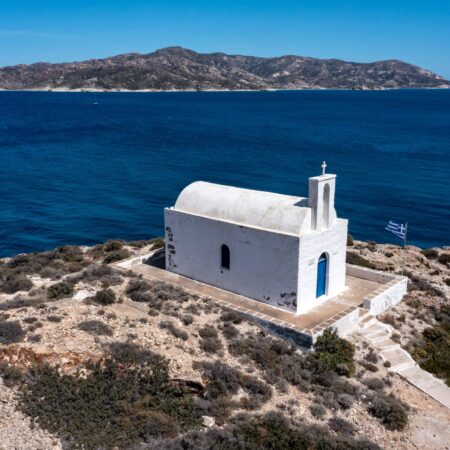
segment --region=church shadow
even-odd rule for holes
[[[295,206],[304,207],[308,207],[308,198],[304,198],[302,199],[298,202],[293,205]]]
[[[157,251],[151,256],[142,262],[145,264],[158,268],[162,269],[166,269],[165,260],[165,250],[164,248],[158,251]]]

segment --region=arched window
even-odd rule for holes
[[[330,188],[328,184],[326,184],[323,191],[323,201],[322,210],[323,212],[322,217],[322,225],[324,228],[328,228],[329,224],[329,212],[330,206],[329,208],[330,198]]]
[[[226,269],[230,269],[230,250],[228,246],[224,244],[224,245],[221,246],[221,267]]]

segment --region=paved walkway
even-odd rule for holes
[[[390,369],[403,377],[410,383],[418,388],[445,406],[450,408],[450,388],[444,383],[419,367],[409,353],[402,349],[400,345],[392,340],[391,336],[394,330],[391,326],[378,321],[375,317],[369,316],[365,316],[360,322],[360,327],[359,334],[373,344],[374,347],[378,349],[383,359],[390,362]]]

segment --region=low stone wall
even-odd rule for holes
[[[294,328],[288,327],[283,325],[279,325],[269,320],[259,317],[255,315],[239,311],[239,315],[240,314],[250,321],[256,323],[265,329],[270,333],[276,336],[281,338],[292,342],[299,346],[303,347],[307,349],[311,348],[314,342],[313,336],[310,334],[304,333]]]
[[[306,349],[311,349],[317,339],[323,332],[323,330],[314,334],[311,332],[303,332],[296,328],[283,325],[279,325],[269,320],[250,314],[238,311],[249,320],[256,323],[267,330],[270,333],[283,339],[288,340]],[[330,327],[336,329],[338,333],[341,337],[345,336],[353,332],[358,325],[359,317],[359,308],[355,308],[342,318],[336,320]]]
[[[338,333],[341,337],[345,336],[353,332],[358,325],[360,315],[359,308],[356,308],[347,315],[336,321],[332,326],[332,328],[336,329]],[[314,336],[314,341],[315,341],[318,336]]]
[[[346,264],[346,273],[347,275],[383,284],[386,284],[393,280],[404,278],[397,275],[379,271],[355,265]]]
[[[134,266],[144,263],[158,251],[159,250],[156,250],[149,253],[132,258],[126,259],[115,264],[118,267],[124,269],[129,269]]]
[[[369,294],[364,298],[363,307],[368,310],[370,314],[375,316],[380,314],[390,307],[400,302],[407,291],[407,277],[402,276],[353,265],[347,264],[347,273],[348,275],[383,284],[377,290]]]
[[[375,316],[380,314],[389,308],[400,302],[407,291],[407,277],[403,277],[399,280],[393,280],[367,296],[364,300],[363,307],[368,310],[370,314]]]

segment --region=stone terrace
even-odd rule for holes
[[[353,331],[361,318],[368,314],[367,310],[362,307],[365,299],[372,297],[390,286],[389,282],[385,283],[372,281],[355,276],[347,275],[346,280],[347,289],[339,295],[320,304],[315,308],[304,314],[299,315],[210,285],[143,263],[144,258],[126,260],[114,265],[120,269],[130,269],[151,281],[161,281],[175,285],[197,295],[211,297],[218,303],[226,307],[244,314],[250,319],[258,322],[279,334],[292,338],[300,344],[308,347],[312,345],[316,338],[326,328],[332,326],[336,327],[342,336]]]

